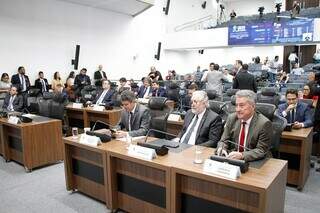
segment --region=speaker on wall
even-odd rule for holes
[[[199,54],[203,54],[204,52],[203,48],[202,50],[199,50],[198,52]]]
[[[166,8],[165,6],[163,9],[163,10],[165,13],[165,15],[168,15],[170,4],[170,0],[167,0]]]
[[[74,65],[74,70],[78,70],[79,59],[80,49],[80,45],[76,45],[75,59],[72,59],[71,64]]]
[[[158,42],[158,46],[157,53],[155,56],[155,59],[160,60],[161,46],[161,42]]]

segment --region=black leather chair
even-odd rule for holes
[[[226,102],[227,101],[231,101],[231,97],[235,95],[238,90],[239,92],[239,89],[233,89],[231,88],[227,90],[226,93],[224,93],[222,97],[222,101]]]
[[[44,93],[43,96],[38,99],[39,111],[39,115],[47,117],[50,117],[51,109],[53,94],[51,93]]]
[[[224,112],[228,115],[235,112],[236,110],[236,100],[235,95],[233,95],[230,100],[230,101],[225,102],[225,104],[222,109],[223,109]]]
[[[151,97],[149,100],[148,104],[148,108],[150,109],[151,118],[150,129],[154,129],[162,131],[164,131],[165,133],[166,129],[167,119],[169,115],[171,110],[166,104],[167,98],[163,97]],[[153,132],[152,135],[159,138],[166,138],[166,135],[160,134],[162,133]]]
[[[216,90],[206,90],[207,95],[209,100],[215,100],[219,99],[220,101],[220,99],[219,95],[218,95]]]
[[[224,107],[227,103],[219,101],[213,100],[209,100],[209,108],[220,116],[222,119],[223,124],[224,124],[226,120],[228,115],[223,109]]]
[[[84,103],[88,101],[93,101],[95,98],[97,94],[97,90],[96,86],[91,85],[87,85],[89,86],[85,86],[81,91],[81,94],[82,100]]]
[[[287,122],[285,118],[279,116],[275,113],[276,109],[276,106],[272,104],[264,103],[257,103],[256,106],[256,111],[260,112],[262,114],[269,119],[272,123],[272,142],[270,148],[271,153],[272,151],[273,157],[278,157],[280,141],[281,136],[282,132],[286,126]]]
[[[266,87],[261,89],[261,93],[260,91],[257,95],[257,102],[260,103],[266,103],[273,104],[277,107],[279,104],[279,103],[281,96],[277,91],[277,88],[271,87]]]
[[[27,111],[31,113],[38,114],[39,110],[39,107],[38,100],[40,97],[41,96],[40,89],[33,88],[31,89],[30,89],[28,93],[27,104]]]
[[[171,82],[167,90],[167,96],[168,100],[173,100],[171,101],[179,102],[180,94],[179,96],[180,88],[177,83],[173,82]]]

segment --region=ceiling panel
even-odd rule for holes
[[[135,16],[141,13],[154,5],[154,0],[58,0],[81,5],[91,7],[107,10],[111,11],[128,15]]]

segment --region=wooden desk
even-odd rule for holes
[[[36,116],[32,122],[30,123],[13,124],[9,123],[6,118],[0,118],[0,132],[1,136],[0,141],[3,157],[8,161],[13,160],[23,164],[27,172],[32,171],[32,169],[38,167],[57,162],[58,161],[63,160],[62,145],[62,122],[56,119],[52,119],[40,116]]]
[[[106,147],[110,143],[105,143],[97,147],[93,147],[85,145],[78,143],[79,139],[73,139],[72,137],[68,137],[63,139],[64,147],[64,164],[65,170],[66,188],[73,191],[77,190],[92,197],[105,203],[108,208],[111,208],[107,188],[108,183],[107,172],[107,168]]]
[[[291,132],[285,131],[282,133],[279,151],[280,153],[280,158],[283,159],[288,160],[288,172],[287,183],[290,184],[296,185],[298,190],[302,190],[307,179],[309,175],[310,165],[310,159],[312,147],[313,128],[312,127],[308,128],[304,128],[296,130],[294,128]]]
[[[285,190],[287,170],[287,162],[282,160],[272,159],[266,159],[260,168],[254,168],[250,166],[249,171],[236,180],[231,180],[224,178],[207,174],[203,172],[203,164],[193,164],[195,149],[194,146],[185,151],[175,159],[175,164],[172,170],[171,188],[172,188],[172,213],[181,212],[185,213],[198,212],[267,212],[271,213],[284,211],[285,194]],[[204,148],[202,155],[204,159],[208,158],[212,154],[214,149],[210,148]]]
[[[125,145],[114,147],[108,151],[108,155],[109,163],[108,167],[110,182],[109,188],[110,196],[112,199],[112,208],[117,209],[119,208],[128,212],[150,213],[148,212],[159,213],[170,212],[171,206],[171,199],[170,195],[171,191],[171,181],[170,183],[171,170],[176,154],[174,153],[164,156],[159,156],[155,159],[151,161],[144,160],[129,156]]]
[[[74,108],[71,103],[66,106],[67,116],[69,120],[69,125],[79,127],[79,128],[90,127],[90,122],[95,122],[98,120],[100,120],[104,122],[109,123],[112,125],[116,125],[120,119],[122,109],[120,108],[116,108],[112,110],[108,110],[98,111],[93,109],[93,107],[80,108]],[[70,122],[70,119],[74,119],[77,121],[75,122]],[[82,123],[77,123],[80,121]]]
[[[196,212],[213,212],[213,208],[219,212],[283,212],[284,208],[286,177],[287,173],[287,162],[282,160],[269,159],[259,168],[251,168],[237,180],[231,180],[207,174],[202,171],[203,164],[198,165],[193,163],[195,150],[194,146],[179,153],[170,153],[165,156],[159,156],[151,161],[141,159],[128,155],[125,142],[114,140],[96,147],[85,146],[70,137],[64,139],[66,181],[68,190],[78,190],[99,200],[106,202],[107,207],[114,210],[119,208],[129,212]],[[207,158],[213,153],[214,149],[204,147],[202,157]]]

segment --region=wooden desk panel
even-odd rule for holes
[[[279,151],[280,153],[280,158],[283,159],[288,160],[288,172],[287,183],[289,184],[296,185],[298,190],[302,190],[307,179],[309,175],[310,165],[310,159],[312,148],[313,128],[303,128],[298,130],[294,129],[290,132],[285,131],[282,133]]]
[[[194,154],[194,146],[183,153],[184,157],[176,159],[172,172],[171,189],[172,187],[172,212],[183,212],[185,213],[198,211],[201,212],[278,212],[284,212],[285,191],[287,164],[284,160],[268,159],[261,168],[257,169],[250,167],[248,172],[244,174],[238,179],[234,181],[220,177],[207,174],[203,172],[203,165],[193,164],[192,162]],[[203,152],[203,158],[207,158],[214,152],[209,148],[205,148]]]
[[[67,116],[69,120],[69,126],[76,126],[81,128],[84,127],[90,127],[90,122],[95,122],[98,120],[115,125],[119,122],[121,114],[122,109],[120,108],[116,108],[112,110],[107,110],[99,111],[93,110],[93,107],[89,107],[78,109],[80,108],[74,108],[72,107],[72,103],[71,103],[66,106]],[[75,123],[71,122],[70,121],[71,120],[76,120],[84,123],[82,123],[77,125]]]
[[[119,208],[128,212],[137,212],[142,213],[153,212],[155,213],[170,212],[170,178],[171,166],[174,161],[173,158],[175,154],[165,156],[161,156],[151,161],[144,160],[129,156],[127,155],[126,143],[117,141],[119,142],[111,142],[119,144],[108,151],[109,167],[108,165],[109,172],[110,186],[109,184],[110,197],[112,197],[112,209],[116,209]]]
[[[167,129],[166,131],[171,134],[178,135],[182,129],[183,127],[183,123],[184,121],[182,120],[180,121],[167,121]]]
[[[8,123],[6,119],[0,119],[1,127],[1,136],[3,155],[6,160],[14,160],[24,165],[27,171],[30,171],[34,168],[57,162],[58,161],[63,159],[61,137],[62,139],[62,125],[60,120],[53,119],[49,119],[43,122],[37,122],[17,124],[17,125]]]

